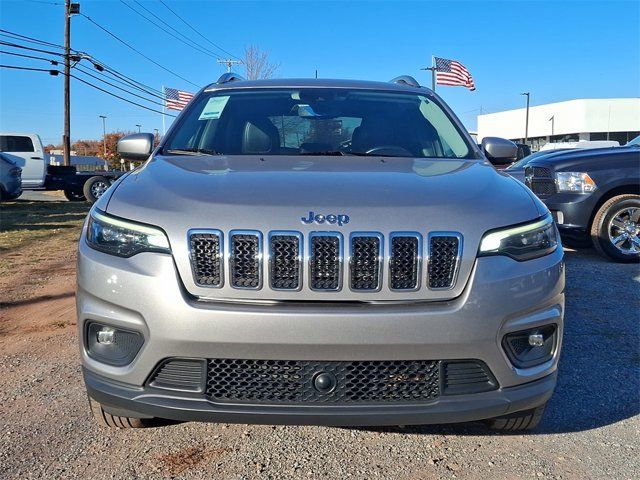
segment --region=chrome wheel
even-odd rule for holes
[[[640,253],[640,207],[626,207],[617,211],[611,218],[608,225],[608,233],[611,244],[621,253],[625,255],[636,255]]]
[[[92,184],[90,188],[92,194],[95,198],[99,198],[109,187],[109,186],[106,182],[102,181],[97,181]]]

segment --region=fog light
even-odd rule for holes
[[[112,345],[115,341],[115,330],[111,328],[107,327],[103,327],[102,329],[98,331],[97,336],[97,343],[105,345]]]
[[[117,327],[108,326],[103,324],[91,321],[86,323],[86,331],[85,335],[86,349],[89,356],[94,359],[103,363],[116,366],[122,366],[127,365],[132,362],[140,350],[144,342],[143,336],[138,332]]]
[[[506,334],[503,340],[503,347],[513,365],[519,368],[526,368],[535,366],[546,362],[552,358],[556,349],[557,329],[555,324]]]
[[[529,337],[528,342],[530,346],[536,347],[540,347],[544,345],[544,338],[542,334],[534,333],[536,334],[530,334]]]

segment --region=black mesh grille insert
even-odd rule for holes
[[[428,269],[428,286],[433,289],[448,288],[453,285],[457,264],[457,259],[460,239],[454,236],[434,236],[430,238]]]
[[[486,365],[482,362],[478,361],[453,361],[444,363],[443,368],[444,377],[443,382],[443,394],[449,395],[477,393],[481,392],[494,390],[498,388],[498,384]]]
[[[419,402],[436,398],[439,394],[439,379],[440,361],[350,361],[342,362],[320,361],[214,359],[208,361],[208,374],[206,394],[214,401],[223,402],[276,403],[323,403],[342,404],[398,402]],[[314,387],[314,381],[319,373],[328,373],[335,381],[335,387],[323,394]]]
[[[532,166],[533,172],[533,176],[536,177],[541,177],[550,178],[552,177],[550,169],[545,167],[540,167],[534,166],[533,168]]]
[[[318,290],[338,290],[340,287],[341,269],[342,268],[340,254],[340,239],[336,236],[313,236],[311,240],[310,279],[311,288]]]
[[[542,180],[532,179],[530,189],[537,195],[551,195],[556,193],[556,186],[555,182],[551,179]]]
[[[196,284],[203,286],[211,286],[216,287],[222,285],[222,262],[220,238],[218,234],[212,233],[195,233],[190,235],[190,245],[193,271]]]
[[[418,284],[419,248],[419,243],[418,238],[411,236],[394,236],[391,241],[390,276],[390,284],[392,289],[399,290],[411,290],[417,288]]]
[[[354,236],[351,241],[351,246],[352,250],[350,262],[350,287],[354,290],[378,290],[380,280],[379,276],[380,268],[380,238],[373,236]]]
[[[236,234],[231,236],[231,255],[230,262],[231,282],[234,287],[245,288],[258,288],[260,284],[260,247],[259,236],[252,234]]]
[[[300,278],[301,268],[299,256],[300,256],[300,242],[298,237],[294,235],[273,235],[270,240],[270,254],[271,258],[270,271],[271,287],[278,289],[290,289],[294,290],[300,288]]]

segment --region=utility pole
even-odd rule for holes
[[[437,67],[433,66],[431,67],[425,67],[420,69],[423,70],[427,70],[431,71],[432,81],[432,91],[434,91],[435,93],[436,87],[436,71]]]
[[[103,156],[106,161],[106,152],[107,154],[106,147],[106,120],[107,116],[101,115],[98,117],[102,119],[103,127]]]
[[[71,143],[70,136],[70,71],[71,65],[70,42],[70,23],[71,15],[80,13],[80,3],[73,3],[69,0],[65,0],[65,17],[64,40],[64,121],[63,144],[63,165],[70,166]]]
[[[526,110],[525,131],[525,136],[524,143],[527,144],[528,140],[528,132],[529,116],[530,96],[530,92],[524,92],[520,94],[526,96]]]
[[[217,63],[219,64],[223,64],[227,66],[227,73],[231,72],[231,67],[235,64],[240,64],[244,63],[240,60],[234,60],[229,58],[227,59],[217,59]]]
[[[141,126],[143,125],[139,124],[136,124],[136,127],[138,127],[138,133],[142,132],[141,131]]]
[[[65,18],[64,41],[64,122],[63,145],[63,165],[68,166],[70,165],[70,153],[71,149],[70,134],[70,19],[71,15],[70,13],[71,5],[70,0],[65,0]]]

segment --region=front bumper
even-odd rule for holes
[[[535,407],[545,402],[553,392],[563,330],[564,290],[564,262],[561,248],[549,256],[526,262],[517,262],[505,257],[490,257],[478,259],[464,292],[458,298],[443,302],[363,304],[359,303],[283,303],[267,304],[204,302],[191,298],[182,287],[171,255],[144,253],[125,260],[92,250],[80,241],[77,302],[82,361],[88,393],[113,414],[143,417],[154,416],[178,420],[202,420],[253,423],[290,423],[352,425],[437,423],[477,420]],[[160,392],[147,386],[149,376],[161,361],[169,357],[347,361],[366,360],[419,360],[476,359],[485,363],[498,382],[498,390],[470,395],[442,396],[420,405],[307,405],[223,404],[177,392]],[[83,337],[85,323],[90,320],[140,332],[146,341],[132,363],[122,367],[106,365],[88,356]],[[532,368],[518,369],[511,364],[501,344],[504,334],[554,323],[558,329],[558,346],[550,360]]]
[[[84,378],[89,395],[103,405],[104,410],[114,415],[142,418],[158,418],[182,421],[203,421],[229,423],[352,426],[387,425],[410,425],[465,422],[491,418],[536,407],[545,403],[552,396],[556,383],[556,372],[536,381],[522,385],[479,394],[442,397],[438,400],[420,405],[350,406],[283,406],[269,405],[217,404],[202,398],[198,399],[175,392],[159,394],[148,388],[137,388],[113,382],[85,369]]]

